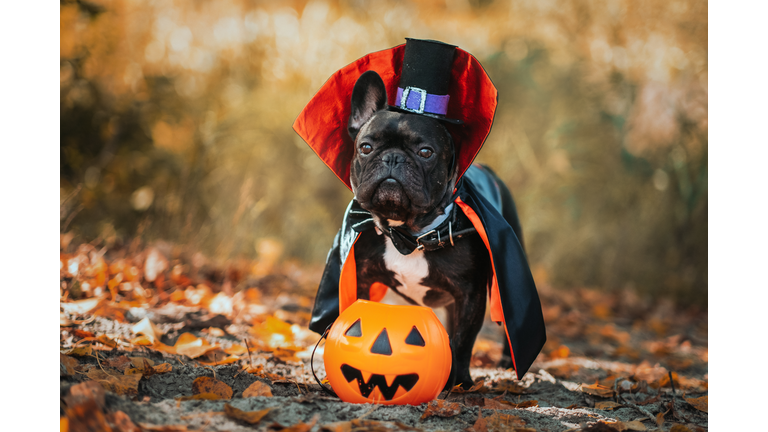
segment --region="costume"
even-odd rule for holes
[[[446,117],[463,120],[463,124],[444,124],[454,138],[459,177],[452,200],[471,222],[483,240],[491,257],[493,272],[489,286],[491,319],[504,326],[518,378],[522,378],[544,345],[546,334],[540,302],[525,254],[512,228],[502,216],[500,192],[494,179],[484,168],[471,164],[490,131],[497,102],[497,92],[478,60],[457,47],[452,68]],[[391,49],[370,54],[336,72],[309,103],[294,123],[294,129],[345,184],[350,188],[350,167],[355,145],[346,133],[346,123],[350,113],[349,102],[355,81],[364,71],[373,70],[380,74],[386,86],[391,106],[402,93],[398,88],[405,44]],[[361,231],[374,228],[370,215],[353,200],[348,207],[340,230],[328,255],[312,315],[310,329],[322,334],[340,313],[356,300],[356,273],[353,247]],[[380,300],[385,290],[371,293],[371,300]]]

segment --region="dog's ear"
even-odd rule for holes
[[[351,100],[351,113],[348,122],[348,133],[354,142],[361,127],[378,111],[386,108],[387,102],[386,88],[380,76],[374,71],[365,71],[358,79],[354,87]]]

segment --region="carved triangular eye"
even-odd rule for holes
[[[345,333],[345,336],[360,337],[362,336],[361,325],[361,320],[359,319],[353,323]]]
[[[426,345],[424,340],[422,336],[415,325],[412,329],[404,342],[409,345],[422,346],[422,347]]]
[[[392,351],[386,328],[385,327],[379,335],[372,346],[370,352],[375,354],[388,355],[386,356],[392,355]]]

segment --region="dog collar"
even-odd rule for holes
[[[424,233],[415,235],[400,227],[390,227],[382,231],[392,242],[396,249],[403,255],[409,255],[415,250],[433,251],[449,246],[454,246],[456,241],[476,231],[469,219],[451,203],[450,211],[445,214],[449,215],[436,225]],[[348,222],[354,231],[360,232],[377,228],[371,213],[361,207],[354,199],[347,215]]]

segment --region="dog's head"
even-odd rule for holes
[[[361,75],[354,86],[351,102],[351,112],[348,123],[348,131],[355,144],[355,151],[351,168],[351,186],[356,198],[362,207],[371,212],[380,228],[385,228],[390,225],[404,225],[413,232],[417,232],[436,218],[449,203],[456,180],[456,172],[453,140],[447,129],[437,120],[426,116],[387,110],[387,97],[385,85],[379,75],[372,70]]]

